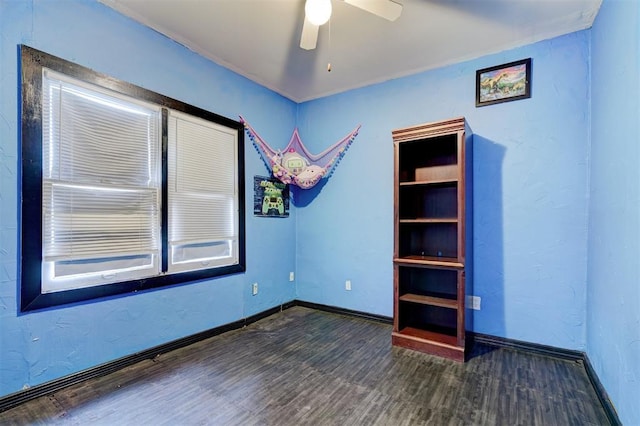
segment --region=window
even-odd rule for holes
[[[169,214],[169,272],[176,272],[197,269],[203,269],[237,262],[238,250],[238,243],[234,213],[238,208],[236,195],[237,175],[234,171],[234,166],[237,162],[235,132],[222,126],[178,112],[170,111],[168,120],[169,162],[168,174],[169,190],[168,204]],[[213,163],[217,167],[209,167]]]
[[[43,72],[42,115],[42,292],[47,293],[153,276],[160,272],[160,195],[161,111],[159,106],[139,104],[129,97],[113,95],[45,68]]]
[[[25,311],[244,271],[244,214],[243,129],[240,123],[103,75],[22,45],[22,120],[21,289],[21,309]]]

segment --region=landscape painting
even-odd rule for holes
[[[476,107],[503,102],[528,98],[531,98],[531,58],[513,62],[476,71]]]

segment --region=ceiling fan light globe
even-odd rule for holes
[[[331,0],[306,0],[305,6],[305,10],[306,18],[313,24],[319,26],[325,24],[329,19],[331,15],[332,9]]]

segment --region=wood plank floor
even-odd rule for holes
[[[70,387],[53,395],[31,401],[0,414],[0,424],[129,425],[526,425],[606,425],[608,421],[581,363],[550,358],[509,349],[498,349],[476,344],[468,361],[463,364],[391,346],[391,325],[299,307],[294,307],[245,327],[148,360],[107,376]]]

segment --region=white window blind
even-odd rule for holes
[[[42,292],[51,292],[98,285],[157,275],[160,267],[160,155],[161,151],[160,134],[161,113],[159,107],[135,100],[45,69],[43,73],[43,178],[42,217],[43,246]]]
[[[238,242],[239,217],[238,196],[238,173],[237,132],[230,128],[176,111],[170,111],[168,124],[168,192],[169,242],[169,272],[176,272],[209,268],[235,264],[239,263]]]

